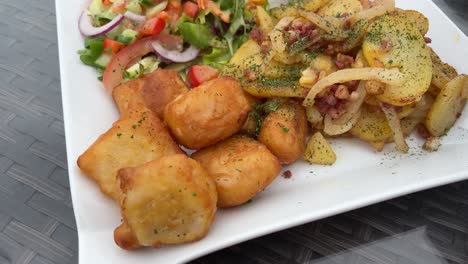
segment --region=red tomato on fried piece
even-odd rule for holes
[[[187,78],[192,88],[196,87],[205,82],[217,78],[219,75],[219,70],[216,69],[207,65],[194,65],[189,69],[188,73]]]

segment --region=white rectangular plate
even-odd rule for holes
[[[113,242],[113,231],[120,223],[119,209],[111,200],[102,195],[95,184],[82,175],[76,164],[77,157],[101,134],[106,131],[119,116],[109,94],[106,94],[94,71],[80,62],[76,52],[83,47],[83,39],[77,28],[79,13],[84,7],[85,0],[56,1],[62,90],[70,183],[79,236],[79,259],[82,264],[103,263],[124,264],[155,263],[176,263],[185,262],[236,243],[301,224],[413,192],[462,180],[468,178],[468,115],[467,110],[443,142],[443,147],[437,152],[429,154],[421,150],[422,141],[414,137],[410,141],[412,147],[409,155],[404,155],[394,152],[391,145],[382,153],[376,153],[370,147],[356,139],[339,139],[332,142],[339,158],[335,166],[328,167],[311,165],[301,162],[287,168],[292,171],[293,177],[289,179],[279,178],[249,204],[231,210],[219,210],[215,222],[206,238],[191,244],[130,252],[123,251]],[[433,41],[432,46],[440,55],[443,60],[451,64],[461,73],[468,73],[468,38],[429,0],[397,0],[397,7],[418,10],[427,16],[431,23],[429,35]]]

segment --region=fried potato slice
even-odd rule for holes
[[[455,68],[452,66],[448,64],[443,62],[433,49],[430,49],[431,59],[433,64],[433,68],[432,85],[440,89],[439,90],[439,91],[444,88],[447,83],[455,78],[458,74]]]
[[[112,197],[118,202],[120,196],[116,187],[116,176],[118,170],[126,167],[137,166],[162,156],[180,153],[182,152],[178,145],[173,141],[163,124],[158,118],[147,109],[144,108],[139,110],[133,110],[113,124],[112,128],[98,138],[79,158],[77,163],[83,173],[98,183],[103,193]]]
[[[303,106],[295,100],[289,99],[283,99],[281,104],[277,110],[267,115],[262,124],[261,127],[258,139],[262,143],[279,159],[281,164],[289,164],[293,163],[300,158],[304,151],[307,133],[308,129],[306,112]]]
[[[391,138],[392,138],[393,134],[385,115],[378,107],[375,107],[364,104],[361,110],[361,114],[360,118],[354,127],[350,131],[352,135],[364,141],[369,142],[373,142],[386,141]]]
[[[462,92],[466,85],[468,85],[468,75],[460,75],[446,84],[446,86],[440,92],[430,110],[426,119],[426,127],[432,136],[437,137],[443,136],[446,133],[452,128],[456,121],[460,116],[466,104],[466,99],[462,97]]]
[[[246,120],[251,107],[238,81],[231,77],[222,77],[204,83],[198,87],[182,95],[167,105],[165,112],[165,120],[169,127],[177,142],[191,149],[198,149],[212,145],[238,132]]]
[[[278,160],[264,145],[257,141],[246,136],[234,136],[213,146],[201,150],[193,154],[192,158],[200,162],[207,172],[214,180],[218,191],[218,207],[231,207],[240,205],[248,201],[265,188],[277,177],[281,170],[281,166]]]
[[[320,15],[325,15],[329,16],[338,17],[345,15],[353,15],[357,13],[362,11],[363,9],[361,2],[358,0],[332,0],[326,5],[320,9],[317,13]]]
[[[113,97],[122,116],[126,114],[126,113],[142,104],[147,107],[161,118],[163,118],[163,112],[165,107],[169,102],[173,101],[176,97],[189,91],[189,89],[179,75],[177,71],[171,70],[159,69],[147,75],[146,75],[141,78],[135,79],[120,85],[113,90]]]
[[[122,194],[122,211],[123,223],[114,231],[114,239],[117,245],[124,249],[133,249],[143,246],[150,246],[157,247],[163,244],[177,244],[199,240],[207,234],[215,216],[217,199],[216,185],[199,163],[181,154],[162,157],[138,167],[122,169],[118,174],[118,181]]]
[[[370,25],[362,46],[364,54],[369,64],[373,67],[383,67],[387,69],[393,69],[398,68],[404,76],[404,81],[402,85],[388,85],[383,94],[376,96],[380,101],[397,106],[402,106],[414,103],[420,100],[422,96],[429,88],[432,77],[432,64],[430,55],[430,51],[426,44],[424,39],[419,30],[415,21],[410,21],[404,15],[395,14],[393,15],[385,15],[378,18]]]

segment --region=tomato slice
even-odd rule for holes
[[[104,41],[103,46],[104,52],[112,54],[115,54],[121,50],[125,45],[123,43],[113,40],[109,38],[105,38]]]
[[[190,1],[186,1],[184,5],[184,13],[189,16],[193,18],[197,15],[198,11],[198,5]]]
[[[160,34],[164,29],[166,25],[166,23],[163,18],[162,20],[160,17],[155,17],[146,21],[141,30],[140,31],[141,36],[151,36]]]
[[[188,73],[187,78],[192,88],[194,88],[207,81],[212,80],[218,77],[220,73],[219,70],[216,69],[207,65],[194,65],[189,69]]]
[[[124,48],[113,57],[106,69],[103,75],[103,82],[104,86],[108,91],[112,91],[114,87],[118,86],[122,81],[124,72],[129,63],[149,53],[153,50],[151,43],[156,40],[158,36],[153,36],[138,40],[128,46]]]

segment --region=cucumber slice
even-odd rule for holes
[[[125,72],[125,78],[128,79],[133,79],[138,78],[143,75],[151,72],[157,69],[159,66],[160,61],[159,60],[156,56],[149,56],[144,58],[135,64],[128,68]]]
[[[131,43],[137,38],[138,32],[130,29],[125,29],[117,38],[116,40],[127,45]]]
[[[112,56],[108,54],[104,53],[95,61],[95,65],[96,65],[104,69],[105,69],[111,60],[112,58]]]
[[[141,6],[138,0],[131,0],[126,6],[126,10],[127,10],[133,13],[141,15],[143,11]]]

